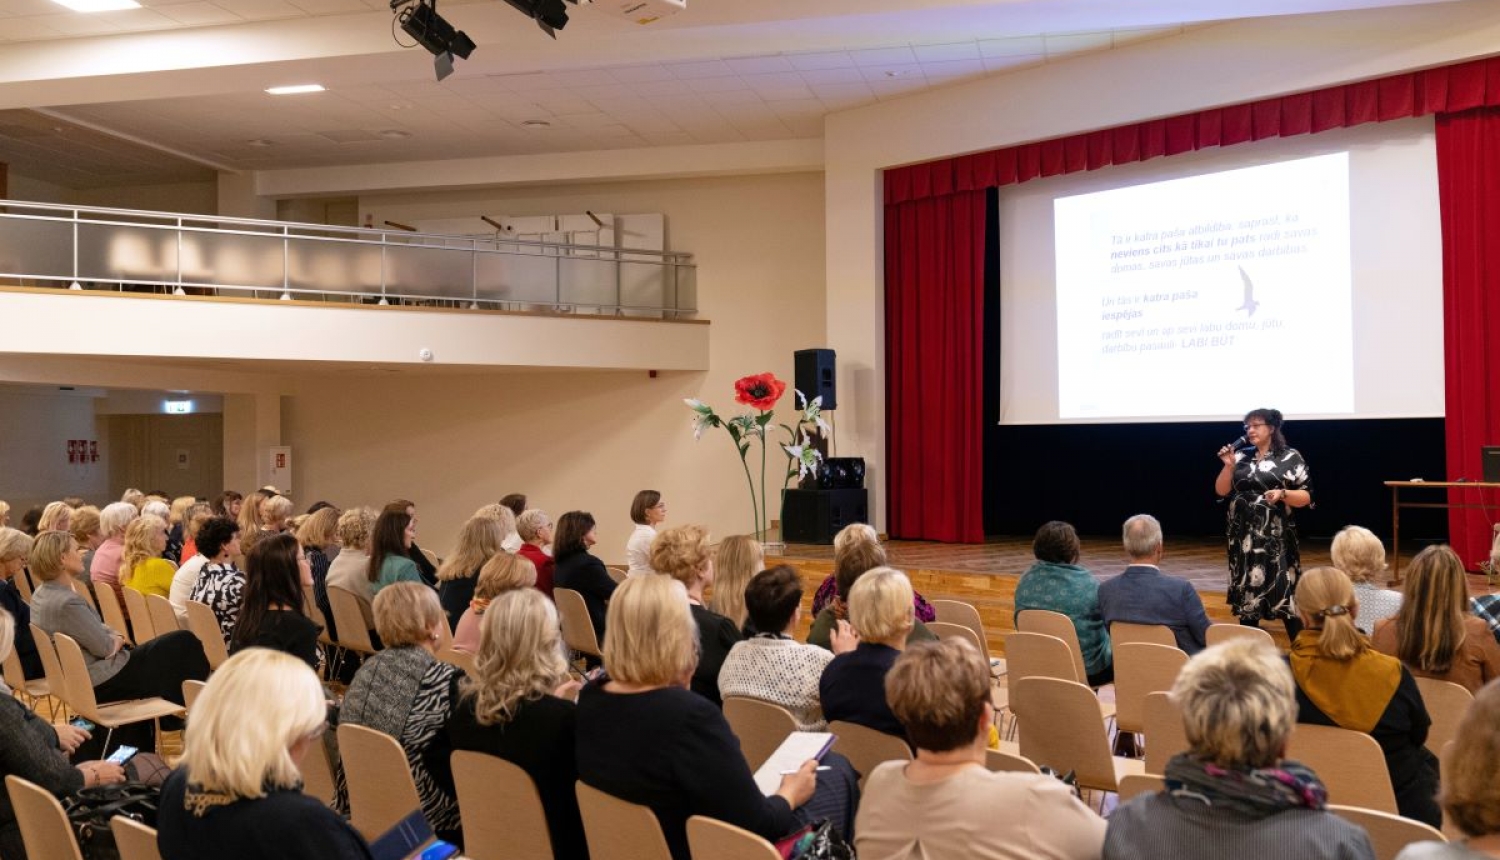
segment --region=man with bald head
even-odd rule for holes
[[[1167,626],[1172,629],[1178,646],[1191,656],[1206,646],[1206,633],[1209,622],[1200,597],[1189,582],[1164,575],[1158,567],[1164,551],[1161,526],[1155,518],[1147,514],[1139,514],[1128,519],[1123,526],[1123,544],[1131,563],[1121,575],[1099,586],[1099,600],[1102,616],[1107,626],[1117,622]]]

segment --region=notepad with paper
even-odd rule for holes
[[[754,778],[757,785],[765,796],[774,795],[779,788],[784,772],[797,770],[809,759],[821,760],[835,742],[836,736],[827,732],[792,732],[755,773]]]

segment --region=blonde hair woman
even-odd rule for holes
[[[18,530],[0,526],[0,607],[8,611],[16,620],[13,635],[3,638],[13,641],[14,648],[27,679],[38,679],[44,676],[40,656],[30,630],[31,612],[14,581],[17,576],[23,576],[34,539]],[[4,642],[0,648],[10,648],[10,642]]]
[[[1411,845],[1398,856],[1397,860],[1470,860],[1477,857],[1500,858],[1500,683],[1492,682],[1480,690],[1461,721],[1444,773],[1440,800],[1449,819],[1467,838],[1460,842],[1427,842]]]
[[[506,534],[505,517],[513,526],[514,516],[508,509],[496,505],[497,511],[492,515],[476,515],[470,518],[460,530],[457,546],[442,563],[437,572],[439,598],[451,628],[455,628],[473,598],[479,574],[485,564],[502,551],[501,545]]]
[[[1440,827],[1441,815],[1434,798],[1437,785],[1437,761],[1423,746],[1431,721],[1412,676],[1398,660],[1374,650],[1354,625],[1358,608],[1348,576],[1333,567],[1321,567],[1304,572],[1296,586],[1295,601],[1304,628],[1293,642],[1289,660],[1296,684],[1299,709],[1297,722],[1337,726],[1370,734],[1383,748],[1401,815]]]
[[[697,631],[682,583],[664,576],[634,576],[623,582],[610,599],[603,650],[609,680],[601,685],[590,684],[581,691],[577,711],[577,764],[580,781],[623,799],[653,808],[674,860],[691,860],[685,833],[686,819],[695,814],[708,815],[775,841],[799,829],[806,819],[796,811],[820,792],[822,817],[839,816],[839,792],[849,788],[841,782],[819,782],[811,759],[783,779],[777,791],[768,798],[759,791],[722,711],[686,688],[696,666]],[[847,816],[847,795],[843,795],[843,814]]]
[[[166,519],[168,526],[168,541],[163,556],[175,566],[179,565],[190,556],[183,556],[187,535],[191,508],[197,503],[196,497],[188,495],[175,498],[170,504],[168,517]]]
[[[898,737],[906,736],[903,727],[887,703],[884,686],[885,676],[899,656],[915,623],[912,605],[912,589],[905,573],[883,566],[867,572],[855,582],[850,592],[849,621],[859,636],[859,644],[851,651],[837,655],[823,672],[819,687],[819,696],[825,718],[830,722],[841,720],[857,723]]]
[[[53,501],[46,505],[38,522],[38,533],[45,531],[71,531],[71,518],[73,511],[67,504],[61,501]]]
[[[508,590],[493,599],[483,617],[481,639],[476,660],[477,678],[461,685],[463,694],[446,729],[453,749],[482,752],[510,761],[525,770],[536,784],[545,813],[555,860],[571,860],[588,855],[575,793],[577,774],[575,758],[575,700],[580,686],[568,676],[568,659],[560,636],[557,612],[552,602],[534,588]]]
[[[1283,760],[1297,717],[1296,687],[1283,659],[1271,646],[1256,641],[1234,640],[1204,650],[1190,660],[1179,675],[1170,694],[1182,714],[1189,750],[1170,759],[1165,776],[1175,790],[1139,796],[1118,808],[1110,818],[1104,848],[1104,857],[1141,858],[1197,853],[1208,843],[1225,860],[1281,855],[1312,860],[1374,857],[1365,832],[1324,809],[1327,793],[1316,774],[1296,762]]]
[[[1421,551],[1407,568],[1406,597],[1398,615],[1377,625],[1372,641],[1377,650],[1396,657],[1415,675],[1456,683],[1474,692],[1500,675],[1500,649],[1484,620],[1470,614],[1467,580],[1463,564],[1448,545],[1433,545]]]
[[[553,523],[545,511],[538,509],[526,509],[516,520],[517,532],[521,542],[516,554],[531,561],[537,572],[537,588],[549,597],[553,597],[555,562],[550,552],[553,538]]]
[[[718,546],[715,561],[715,581],[709,606],[715,612],[729,619],[743,630],[747,621],[747,612],[745,604],[745,590],[752,577],[764,568],[764,554],[761,544],[748,535],[735,535],[724,539]]]
[[[710,550],[707,530],[700,526],[686,525],[666,530],[657,536],[651,546],[649,565],[659,573],[671,576],[685,586],[699,635],[699,659],[691,680],[691,689],[718,705],[722,704],[719,689],[719,676],[723,663],[729,652],[741,639],[738,623],[709,609],[705,603],[705,589],[715,582],[714,558]]]
[[[1358,526],[1347,526],[1335,535],[1331,548],[1333,566],[1344,572],[1351,580],[1360,610],[1357,620],[1357,629],[1366,634],[1372,633],[1377,622],[1395,615],[1401,606],[1402,592],[1386,588],[1386,559],[1385,550],[1379,538],[1368,529]]]
[[[242,550],[242,554],[247,553],[259,536],[264,525],[262,503],[272,497],[272,493],[264,489],[258,489],[251,492],[242,502],[239,517]],[[242,564],[242,558],[235,561]]]
[[[161,556],[167,544],[167,524],[163,519],[151,514],[143,514],[127,527],[123,552],[119,572],[120,583],[143,593],[168,597],[176,567]]]
[[[453,632],[453,648],[475,654],[480,647],[481,623],[491,601],[500,595],[512,590],[534,588],[537,579],[535,568],[527,559],[501,551],[496,553],[484,564],[475,580],[476,584],[473,596],[461,616]]]
[[[302,661],[278,651],[252,648],[233,656],[216,672],[195,703],[191,727],[186,731],[180,767],[165,782],[159,805],[157,843],[163,860],[184,860],[223,855],[229,845],[235,857],[264,860],[366,860],[370,855],[365,841],[342,817],[302,791],[301,763],[306,755],[324,755],[320,741],[326,727],[327,708],[319,678]]]
[[[873,544],[879,548],[879,535],[873,527],[864,523],[852,523],[842,529],[834,538],[833,548],[836,565],[835,572],[828,575],[815,591],[812,606],[812,615],[816,618],[837,601],[841,602],[848,596],[841,591],[837,576],[838,560],[855,547],[862,544]],[[914,592],[913,600],[916,617],[919,622],[931,622],[936,620],[935,609],[919,594]],[[868,567],[883,566],[887,563],[882,549],[880,562]],[[843,619],[845,607],[839,607],[837,618]],[[829,647],[826,643],[819,642],[824,647]]]

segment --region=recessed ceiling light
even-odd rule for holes
[[[74,11],[88,13],[110,11],[115,11],[140,8],[140,4],[134,0],[54,0],[59,4]]]
[[[265,90],[268,94],[277,95],[286,95],[312,93],[325,91],[325,87],[319,84],[301,84],[294,85],[271,87]]]
[[[551,124],[549,121],[536,119],[532,119],[523,121],[520,123],[522,127],[534,129],[541,129],[550,128]]]

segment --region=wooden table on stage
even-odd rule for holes
[[[1467,508],[1500,509],[1498,505],[1472,504],[1452,504],[1446,501],[1440,502],[1400,502],[1400,494],[1403,489],[1481,489],[1500,490],[1500,483],[1470,482],[1404,481],[1386,481],[1384,486],[1391,487],[1392,496],[1392,584],[1400,584],[1399,519],[1400,508],[1423,508],[1434,509]]]

